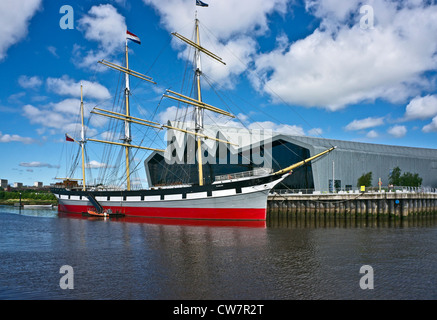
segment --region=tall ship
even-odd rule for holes
[[[292,171],[332,151],[336,147],[331,147],[320,153],[284,168],[276,171],[266,168],[220,176],[214,181],[205,182],[203,171],[203,144],[208,140],[231,145],[229,141],[206,135],[204,129],[204,111],[216,113],[226,117],[235,118],[231,112],[216,107],[203,101],[201,87],[202,70],[201,65],[201,55],[206,55],[221,64],[226,65],[220,57],[203,47],[200,42],[199,21],[196,16],[195,20],[194,39],[191,40],[176,32],[172,33],[174,37],[191,47],[194,52],[193,66],[194,76],[194,84],[193,97],[171,90],[166,90],[164,97],[192,107],[194,116],[194,129],[180,128],[169,122],[165,124],[132,116],[130,110],[130,77],[134,77],[150,83],[155,83],[152,78],[129,68],[128,39],[139,43],[139,38],[131,32],[126,32],[125,61],[124,66],[104,60],[98,62],[103,65],[120,72],[124,75],[124,113],[95,107],[91,113],[123,122],[124,130],[121,142],[103,140],[85,137],[83,93],[81,85],[81,100],[80,111],[82,123],[80,139],[76,139],[66,134],[66,140],[77,142],[82,165],[82,179],[62,178],[63,182],[53,185],[51,190],[58,200],[58,211],[63,212],[101,216],[122,215],[136,217],[223,220],[266,220],[267,200],[270,190],[294,172]],[[136,189],[132,187],[132,149],[161,152],[166,150],[132,144],[132,124],[150,127],[156,130],[174,130],[192,136],[195,141],[195,149],[198,174],[198,182],[180,185],[164,185],[150,187],[146,189]],[[125,167],[125,189],[115,189],[106,186],[86,185],[85,156],[85,145],[88,141],[106,144],[124,149],[123,160]]]

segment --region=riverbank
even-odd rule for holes
[[[55,200],[35,199],[21,199],[21,204],[24,205],[57,205],[57,201]],[[3,199],[1,200],[0,201],[0,205],[9,205],[13,206],[20,203],[20,199]]]
[[[22,189],[24,190],[6,191],[0,191],[0,205],[13,205],[17,204],[28,205],[57,205],[57,200],[55,196],[51,192],[44,190],[34,190]]]

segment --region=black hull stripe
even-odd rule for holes
[[[51,188],[51,193],[62,195],[69,195],[86,196],[91,194],[96,197],[109,197],[113,196],[130,197],[135,196],[139,197],[159,195],[163,199],[166,195],[181,194],[183,199],[185,199],[187,194],[194,193],[207,192],[207,196],[212,196],[212,192],[215,191],[231,189],[235,189],[237,193],[241,193],[242,188],[268,184],[276,180],[280,180],[283,176],[273,175],[262,177],[238,181],[234,181],[208,185],[202,186],[176,187],[177,188],[163,188],[161,189],[157,188],[153,190],[111,191],[92,191],[72,190],[68,190],[64,188]]]

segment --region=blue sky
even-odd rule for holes
[[[437,52],[437,6],[434,1],[340,0],[205,0],[209,8],[196,7],[193,0],[119,0],[97,1],[18,0],[0,2],[0,151],[1,157],[0,178],[31,185],[37,180],[49,184],[54,182],[53,177],[68,174],[65,164],[74,144],[65,142],[64,134],[77,132],[81,81],[84,86],[84,95],[86,107],[87,135],[100,138],[104,135],[103,121],[88,114],[92,107],[111,108],[116,97],[119,75],[96,62],[102,59],[122,63],[125,28],[141,37],[142,45],[129,44],[131,67],[152,76],[158,84],[153,86],[132,79],[132,114],[143,117],[152,116],[162,122],[175,115],[172,101],[158,103],[166,88],[179,88],[186,64],[187,48],[169,35],[174,30],[190,39],[193,29],[194,13],[197,8],[201,26],[202,44],[225,60],[226,67],[208,58],[202,60],[203,71],[213,85],[214,91],[204,84],[205,97],[212,96],[208,101],[220,108],[223,101],[231,102],[226,108],[238,115],[242,123],[249,128],[264,128],[289,133],[320,136],[324,138],[429,148],[437,148],[437,93],[436,86]],[[61,29],[60,20],[66,15],[59,10],[64,4],[72,7],[72,29]],[[96,173],[104,164],[98,150],[89,153],[87,161]],[[157,139],[147,143],[152,147],[162,147],[163,140]],[[224,100],[213,97],[213,91],[223,92]],[[137,155],[137,162],[142,163],[146,155]],[[140,179],[144,180],[144,168],[139,168]]]

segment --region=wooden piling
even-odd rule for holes
[[[268,214],[272,217],[286,217],[291,218],[305,217],[313,220],[321,218],[350,219],[358,219],[362,218],[373,219],[393,218],[406,219],[409,217],[419,217],[437,214],[437,193],[417,193],[395,192],[388,192],[386,193],[340,194],[310,194],[306,195],[298,194],[277,195],[269,197],[267,204]]]

